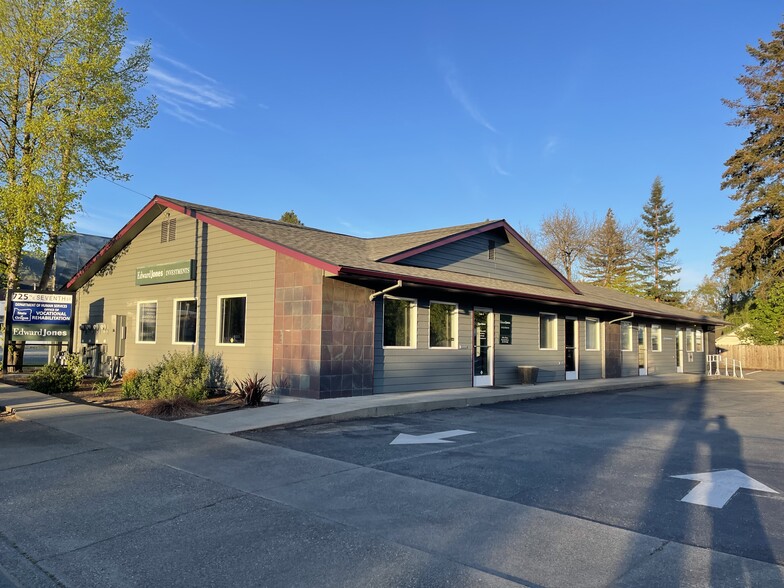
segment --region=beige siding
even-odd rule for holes
[[[170,212],[168,218],[177,218],[177,235],[173,242],[161,243],[161,223],[168,217],[160,216],[141,232],[101,275],[97,275],[77,293],[77,324],[105,323],[107,329],[96,331],[96,343],[107,343],[109,355],[113,354],[114,315],[127,315],[127,330],[125,368],[143,368],[157,361],[167,352],[200,350],[221,353],[232,377],[242,377],[248,373],[271,374],[274,279],[274,252],[244,239],[175,212]],[[247,294],[246,319],[246,342],[242,345],[217,345],[218,296]],[[138,267],[196,258],[196,281],[136,286],[135,273]],[[195,345],[174,343],[174,300],[197,299],[197,341]],[[138,319],[138,305],[139,301],[157,301],[156,343],[137,343]],[[87,339],[78,334],[77,349]]]

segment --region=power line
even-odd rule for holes
[[[149,200],[152,200],[152,197],[148,195],[118,183],[108,178],[101,176],[97,176],[116,186],[144,197]]]

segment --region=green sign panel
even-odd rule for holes
[[[195,265],[194,260],[184,260],[180,261],[141,267],[136,269],[136,285],[146,285],[195,280]]]

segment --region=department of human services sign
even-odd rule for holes
[[[71,337],[73,310],[73,294],[61,294],[27,291],[17,291],[11,293],[11,306],[9,310],[9,330],[8,337],[10,341],[27,341],[52,343],[69,342]]]
[[[195,280],[195,265],[194,260],[184,260],[169,263],[140,267],[136,269],[136,285],[146,285],[175,282]]]

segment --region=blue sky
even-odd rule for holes
[[[736,79],[750,59],[744,47],[769,37],[782,18],[784,7],[779,1],[679,0],[635,1],[298,1],[125,1],[118,2],[128,13],[129,43],[151,39],[154,59],[146,90],[159,96],[159,112],[148,130],[140,130],[126,148],[123,169],[134,176],[122,189],[100,178],[89,184],[76,225],[83,233],[114,235],[148,200],[139,194],[169,196],[275,219],[291,208],[309,226],[361,236],[376,236],[499,218],[532,227],[561,205],[602,218],[610,206],[623,223],[638,219],[655,176],[660,175],[682,232],[675,241],[682,267],[682,287],[693,288],[710,269],[718,249],[732,240],[714,229],[731,218],[736,206],[720,188],[724,161],[740,146],[748,130],[726,126],[733,114],[720,100],[742,96]]]

